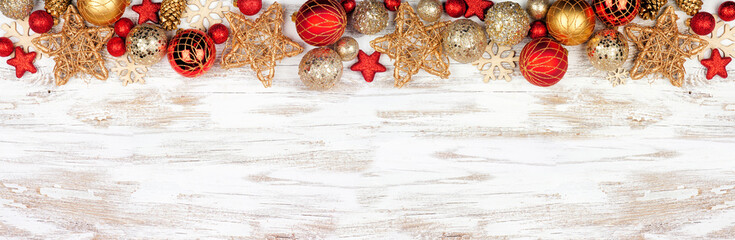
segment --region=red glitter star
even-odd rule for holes
[[[484,21],[485,14],[488,9],[493,6],[494,3],[492,1],[482,0],[465,0],[467,7],[467,9],[464,16],[465,18],[469,18],[473,16],[477,16],[480,20]]]
[[[12,58],[7,60],[7,64],[15,67],[16,71],[16,77],[21,78],[25,72],[37,73],[37,70],[33,64],[36,56],[36,52],[25,53],[22,47],[15,47],[15,56]]]
[[[350,69],[353,71],[360,71],[362,74],[366,82],[372,82],[374,78],[376,72],[386,72],[386,67],[379,63],[379,61],[381,54],[377,51],[370,55],[367,54],[361,50],[359,50],[358,55],[358,62],[352,65]]]
[[[139,14],[138,24],[142,24],[149,20],[154,23],[159,23],[159,19],[158,12],[160,9],[161,3],[154,3],[150,0],[143,0],[141,4],[132,6],[132,10]]]
[[[731,62],[732,58],[730,57],[722,57],[718,49],[713,49],[711,55],[712,55],[709,59],[705,59],[701,60],[701,64],[707,68],[706,78],[709,80],[713,78],[716,74],[723,78],[727,78],[728,74],[726,70],[726,66]]]

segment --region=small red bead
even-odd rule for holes
[[[237,0],[237,5],[240,11],[244,14],[248,16],[251,16],[256,14],[261,10],[262,6],[262,0]]]
[[[14,46],[12,42],[9,38],[5,37],[0,37],[0,57],[6,57],[12,54],[14,50]]]
[[[726,1],[721,4],[718,10],[718,14],[721,19],[725,21],[730,21],[735,20],[735,2],[731,1]]]
[[[530,38],[535,39],[547,36],[548,31],[546,25],[543,21],[539,20],[537,20],[532,23],[528,34]]]
[[[125,41],[120,37],[113,37],[108,41],[107,45],[107,49],[109,54],[115,57],[119,57],[125,54],[126,50]]]
[[[54,24],[52,16],[47,12],[43,10],[37,10],[30,14],[28,22],[30,27],[35,33],[46,33],[52,28]]]
[[[707,12],[699,12],[693,16],[690,22],[690,27],[692,31],[699,35],[706,35],[710,33],[714,30],[715,26],[715,20],[713,15]]]
[[[444,4],[444,8],[446,13],[450,16],[454,18],[462,17],[465,13],[467,8],[466,4],[464,0],[447,0]]]
[[[399,6],[400,6],[401,2],[401,0],[384,0],[384,4],[387,10],[388,9],[390,11],[396,11]]]
[[[351,13],[354,9],[356,7],[356,3],[355,0],[342,0],[341,3],[343,7],[344,8],[346,13]]]
[[[123,38],[126,38],[128,34],[135,25],[131,19],[127,18],[120,18],[114,25],[114,30],[117,35]]]
[[[228,28],[224,25],[220,23],[211,26],[208,30],[208,35],[211,37],[215,44],[219,44],[223,43],[227,40],[229,36],[229,32]]]

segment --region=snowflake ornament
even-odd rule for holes
[[[618,85],[626,84],[626,80],[630,77],[628,71],[623,68],[619,68],[614,71],[609,71],[608,74],[606,78],[611,83],[614,88]]]
[[[190,27],[195,28],[202,30],[209,26],[219,23],[222,23],[222,19],[224,18],[224,12],[230,11],[230,7],[223,6],[224,1],[214,0],[190,0],[189,2],[194,4],[189,4],[186,10],[182,19],[185,18],[188,23],[189,23]],[[204,24],[206,19],[207,25]],[[201,2],[204,1],[204,4]]]
[[[735,26],[731,27],[724,21],[721,20],[716,23],[714,30],[709,34],[700,37],[706,40],[708,44],[705,49],[719,49],[723,52],[725,56],[735,57]],[[698,61],[704,59],[704,55],[706,51],[701,51],[698,55]],[[690,33],[695,34],[690,28]]]
[[[504,46],[500,46],[492,42],[486,46],[485,51],[489,56],[487,59],[484,55],[479,59],[471,64],[477,65],[478,71],[479,69],[484,76],[484,82],[486,83],[491,80],[497,80],[502,79],[508,82],[512,81],[511,75],[516,67],[518,66],[519,57],[516,56],[516,52],[509,47]],[[494,73],[497,69],[498,74]]]
[[[22,20],[14,21],[10,23],[4,23],[0,25],[0,29],[5,31],[4,37],[16,39],[15,45],[20,46],[27,52],[33,51],[29,47],[33,47],[32,41],[35,37],[35,32],[32,32],[29,27],[28,18]],[[39,53],[36,56],[36,60],[41,59],[41,56],[46,54],[39,51],[35,51]]]
[[[127,54],[114,61],[115,66],[110,71],[117,73],[122,81],[124,86],[126,86],[130,83],[139,83],[144,84],[146,80],[142,78],[145,77],[148,70],[147,66],[136,64],[129,59]]]

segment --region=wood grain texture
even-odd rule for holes
[[[421,72],[403,89],[394,89],[390,72],[378,74],[374,83],[366,83],[358,73],[347,71],[336,88],[325,92],[308,91],[295,74],[301,55],[280,62],[272,88],[264,89],[249,68],[225,70],[217,65],[200,79],[179,78],[164,60],[152,67],[145,85],[133,84],[124,87],[116,77],[103,81],[75,78],[62,87],[51,87],[53,61],[46,57],[35,63],[40,72],[15,81],[13,69],[3,64],[0,71],[0,239],[270,239],[432,239],[453,240],[488,239],[735,239],[735,86],[732,79],[701,80],[705,70],[693,59],[685,64],[690,74],[686,88],[675,88],[664,79],[632,81],[614,88],[588,64],[581,45],[569,48],[571,67],[565,79],[551,88],[530,86],[517,72],[512,82],[497,81],[485,84],[475,66],[452,63],[450,79],[441,79]],[[367,42],[377,36],[362,36],[349,27],[346,34],[357,37],[363,49],[372,52]],[[297,10],[301,1],[283,0],[287,16]],[[283,28],[288,36],[299,41],[292,22],[287,21]],[[720,1],[706,1],[704,10],[713,12]],[[392,72],[392,62],[385,56],[381,61]],[[649,26],[652,21],[635,20]],[[125,16],[137,18],[131,10]]]

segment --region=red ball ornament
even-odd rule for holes
[[[211,68],[215,61],[216,55],[216,50],[213,40],[206,34],[200,30],[190,29],[181,31],[173,37],[169,43],[168,48],[167,56],[170,64],[175,71],[185,77],[196,77],[202,75]]]
[[[28,21],[30,29],[37,33],[45,33],[49,31],[53,27],[54,23],[52,16],[47,12],[43,10],[37,10],[30,14]]]
[[[123,38],[119,37],[113,37],[108,41],[107,46],[107,50],[109,54],[115,57],[119,57],[125,54],[126,50],[125,40]]]
[[[706,35],[710,33],[714,30],[715,26],[715,20],[713,15],[707,12],[699,12],[694,15],[690,21],[690,27],[695,34],[702,35]]]
[[[6,57],[10,55],[11,55],[14,50],[14,46],[12,42],[9,38],[5,37],[0,37],[0,57]]]
[[[387,10],[392,11],[396,11],[399,6],[400,6],[401,2],[401,0],[384,0],[384,4]]]
[[[722,20],[726,21],[730,21],[735,20],[735,2],[731,1],[727,1],[722,3],[718,9],[718,15]]]
[[[454,18],[456,18],[460,17],[464,15],[467,9],[467,8],[466,4],[464,0],[447,0],[444,4],[444,8],[446,13],[450,16]]]
[[[237,6],[242,13],[248,16],[251,16],[257,14],[262,8],[262,0],[238,0],[237,2]]]
[[[346,12],[338,0],[307,0],[293,16],[298,36],[308,44],[315,46],[323,46],[335,43],[343,34],[345,30],[347,22]]]
[[[546,87],[554,85],[561,80],[567,71],[568,63],[568,51],[558,42],[548,37],[544,37],[530,41],[522,50],[519,59],[519,67],[522,74],[529,82],[537,86]]]
[[[543,21],[539,20],[537,20],[532,23],[528,34],[530,38],[535,39],[547,36],[548,32],[546,25]]]
[[[348,13],[348,14],[352,12],[356,6],[356,4],[355,0],[342,0],[341,3],[346,13]]]
[[[593,4],[593,8],[598,18],[605,24],[612,27],[624,25],[632,21],[638,13],[640,9],[640,0],[594,0]]]
[[[114,25],[114,33],[123,38],[126,38],[128,34],[135,25],[131,19],[127,18],[120,18]]]
[[[219,44],[223,43],[227,40],[229,36],[229,32],[228,28],[224,25],[220,23],[216,24],[215,24],[210,27],[207,34],[210,36],[215,44]]]

